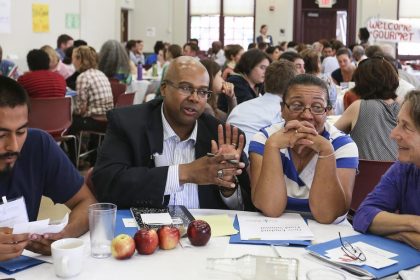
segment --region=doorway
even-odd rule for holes
[[[120,41],[123,42],[127,42],[128,40],[128,14],[129,14],[127,9],[122,9],[121,12],[121,17],[120,15],[121,20]]]
[[[329,40],[335,38],[340,40],[346,45],[350,45],[356,42],[356,10],[357,0],[339,0],[330,8],[319,8],[315,0],[294,0],[294,19],[293,40],[300,43],[301,42],[309,44],[324,38]]]

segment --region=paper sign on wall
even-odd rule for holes
[[[32,5],[32,16],[33,28],[33,32],[48,32],[50,31],[49,20],[49,5],[47,4],[39,4],[35,3],[33,4]]]
[[[65,17],[65,25],[67,29],[78,29],[80,26],[80,19],[79,14],[73,14],[67,13]]]
[[[146,36],[149,37],[155,37],[156,35],[156,28],[154,27],[147,27],[146,30]]]
[[[11,33],[11,0],[0,0],[0,33]]]
[[[375,40],[389,42],[420,42],[420,26],[400,21],[386,19],[372,18],[367,22],[367,27],[370,33],[370,37]]]

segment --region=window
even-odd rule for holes
[[[221,41],[224,45],[231,44],[240,44],[246,49],[249,43],[254,42],[254,26],[255,0],[189,0],[189,38],[197,38],[199,41],[199,46],[201,50],[209,50],[213,41]]]
[[[420,1],[416,0],[399,0],[399,16],[398,14],[399,21],[409,23],[417,29],[420,29]],[[407,58],[420,58],[420,42],[414,42],[406,43],[408,42],[398,43],[398,55],[403,56]]]

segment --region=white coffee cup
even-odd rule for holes
[[[51,248],[55,272],[58,277],[64,277],[62,278],[72,277],[78,275],[82,271],[84,256],[84,250],[85,246],[83,240],[76,238],[67,238],[59,240],[52,243]]]

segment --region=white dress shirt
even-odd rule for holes
[[[156,167],[163,166],[169,166],[164,195],[170,195],[169,205],[183,205],[190,209],[196,209],[200,208],[198,193],[198,185],[194,183],[187,183],[180,185],[179,180],[179,164],[185,164],[190,163],[196,159],[195,154],[195,145],[197,137],[197,120],[191,135],[185,140],[183,142],[171,127],[164,115],[162,105],[161,112],[163,127],[163,151],[161,155],[155,155],[154,158]],[[240,188],[237,188],[237,190],[234,194],[227,198],[220,194],[221,198],[230,209],[243,210],[243,207]]]

